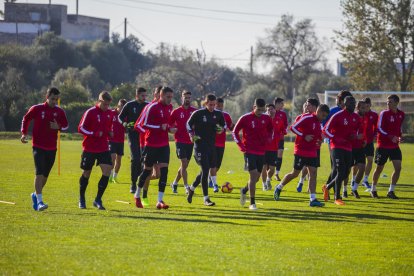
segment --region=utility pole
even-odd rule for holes
[[[251,46],[250,53],[250,72],[252,75],[253,71],[253,46]]]
[[[76,0],[76,21],[78,21],[78,16],[79,12],[78,14],[79,8],[79,2],[80,1]]]
[[[127,37],[127,18],[125,18],[124,21],[124,39],[128,38]]]

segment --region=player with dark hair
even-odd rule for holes
[[[263,191],[267,191],[272,189],[271,180],[272,177],[275,172],[276,164],[278,153],[278,147],[280,139],[279,135],[274,132],[273,137],[271,142],[266,144],[266,149],[265,154],[264,165],[261,173],[262,179]],[[274,104],[266,104],[266,113],[272,120],[273,127],[277,129],[277,125],[278,120],[275,120],[275,114],[276,112]]]
[[[400,100],[397,95],[394,94],[387,97],[387,103],[388,109],[381,112],[379,116],[378,127],[377,148],[375,154],[375,158],[376,168],[373,174],[373,180],[371,190],[371,196],[374,198],[378,198],[378,196],[376,188],[380,174],[383,170],[384,166],[388,159],[392,162],[394,169],[391,180],[391,183],[387,195],[388,198],[395,199],[399,199],[395,194],[395,188],[399,178],[401,170],[402,154],[398,144],[402,141],[402,124],[405,117],[405,113],[397,108]]]
[[[99,94],[99,96],[97,104],[86,111],[83,115],[78,127],[78,132],[83,134],[84,138],[82,143],[83,149],[80,166],[83,171],[79,181],[80,183],[80,190],[79,209],[86,209],[85,195],[92,169],[95,163],[101,167],[102,175],[98,184],[98,190],[97,195],[92,205],[100,210],[106,210],[102,203],[102,197],[107,187],[112,166],[111,155],[109,149],[109,137],[113,137],[113,113],[109,108],[112,98],[109,92],[104,91]]]
[[[118,103],[116,108],[112,110],[113,112],[113,130],[114,136],[109,138],[110,154],[111,152],[112,164],[113,166],[110,177],[109,182],[118,183],[117,178],[118,173],[120,169],[121,165],[122,156],[124,155],[124,150],[125,130],[124,126],[119,122],[118,116],[123,107],[127,101],[124,99],[119,99]]]
[[[296,135],[294,153],[295,158],[293,170],[289,173],[285,175],[280,184],[275,187],[274,194],[274,199],[279,200],[283,187],[299,175],[299,174],[306,165],[308,171],[309,177],[310,205],[312,207],[323,207],[325,203],[319,202],[316,198],[316,187],[317,169],[319,161],[318,150],[319,146],[322,142],[322,132],[320,123],[329,115],[329,107],[323,104],[319,106],[315,113],[307,113],[302,115],[290,128]],[[315,104],[313,100],[308,102],[310,105]]]
[[[272,120],[268,115],[264,114],[266,107],[265,108],[266,102],[262,99],[256,99],[253,106],[253,111],[240,117],[235,126],[233,132],[233,137],[239,148],[244,154],[249,173],[249,180],[246,186],[240,190],[240,204],[244,206],[246,199],[246,195],[249,190],[250,194],[250,203],[249,210],[257,210],[255,199],[256,184],[260,177],[263,168],[265,151],[266,151],[266,145],[272,141],[274,131],[272,121]],[[242,139],[240,139],[240,131],[242,131]]]
[[[176,146],[176,152],[178,159],[180,159],[181,164],[176,176],[172,184],[171,185],[173,193],[177,193],[178,181],[183,177],[184,185],[187,194],[188,192],[188,187],[187,168],[192,156],[193,148],[193,143],[191,140],[186,128],[186,124],[192,113],[196,111],[197,109],[191,105],[191,101],[192,95],[190,91],[184,90],[181,94],[182,105],[172,111],[169,122],[169,125],[177,128],[177,132],[174,135]]]
[[[329,189],[335,187],[335,199],[334,203],[337,205],[344,205],[341,195],[341,186],[342,184],[349,174],[352,164],[352,141],[361,137],[357,137],[357,131],[359,127],[359,120],[358,115],[354,113],[356,102],[352,96],[347,96],[344,101],[345,105],[344,109],[334,114],[324,127],[323,132],[330,140],[330,145],[332,153],[332,158],[334,162],[334,172],[332,172],[332,181],[326,185],[323,185],[322,189],[324,193],[324,199],[326,202],[329,198]]]
[[[159,190],[158,197],[158,201],[156,205],[156,209],[168,209],[169,207],[163,200],[168,174],[168,167],[170,156],[170,152],[168,132],[174,133],[178,130],[175,128],[171,128],[168,123],[172,108],[171,102],[173,95],[173,90],[168,87],[163,87],[161,90],[161,95],[159,101],[153,103],[146,109],[145,118],[142,126],[147,130],[145,137],[145,146],[142,154],[143,156],[144,168],[139,178],[138,187],[134,197],[135,197],[136,208],[143,208],[140,195],[145,183],[152,172],[154,164],[158,163],[158,166],[160,170],[160,176],[158,184]]]
[[[195,180],[188,191],[187,202],[192,204],[192,198],[194,194],[194,191],[201,181],[203,191],[204,201],[204,205],[209,206],[213,206],[216,204],[211,201],[208,195],[208,177],[210,168],[215,168],[217,165],[217,157],[215,149],[216,133],[220,133],[223,132],[226,126],[222,111],[215,110],[216,102],[216,95],[210,94],[206,96],[204,104],[206,107],[193,112],[187,123],[187,131],[189,132],[191,139],[194,143],[194,156],[197,163],[201,169]]]
[[[377,132],[378,114],[371,110],[371,99],[367,97],[363,101],[366,103],[368,111],[365,114],[365,132],[367,143],[364,148],[366,159],[365,173],[363,178],[362,185],[368,189],[371,189],[368,179],[372,169],[373,160],[374,156],[374,142],[376,135],[377,137]]]
[[[283,155],[284,149],[284,137],[287,133],[288,124],[287,117],[286,113],[282,110],[284,106],[284,99],[278,97],[274,100],[275,110],[276,108],[275,118],[278,122],[278,127],[279,128],[275,129],[275,132],[280,138],[278,146],[278,156],[276,162],[276,166],[275,177],[277,181],[281,181],[279,174],[282,164]]]
[[[129,143],[131,158],[131,181],[130,192],[135,193],[136,189],[137,179],[141,172],[141,151],[139,143],[140,137],[139,132],[134,129],[134,125],[137,120],[142,112],[144,107],[149,103],[145,101],[147,92],[145,88],[137,87],[135,94],[135,100],[130,101],[126,103],[118,116],[120,123],[124,125],[127,129],[128,145]]]
[[[65,112],[57,105],[60,93],[59,89],[52,87],[46,91],[46,101],[42,104],[32,106],[24,116],[22,121],[21,130],[22,135],[20,139],[22,143],[28,143],[27,135],[29,126],[31,121],[34,121],[32,137],[33,135],[32,144],[33,154],[35,166],[35,173],[34,184],[35,192],[31,194],[31,196],[33,203],[33,209],[36,211],[42,211],[48,208],[48,205],[43,202],[42,192],[54,163],[57,149],[57,135],[59,130],[67,130],[68,126],[68,122]]]

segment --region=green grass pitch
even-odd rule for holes
[[[202,203],[201,188],[197,189],[192,205],[187,203],[181,181],[178,195],[173,195],[168,185],[164,199],[170,206],[169,210],[157,210],[155,206],[157,194],[157,182],[151,182],[149,196],[151,207],[146,209],[135,209],[129,189],[129,150],[126,143],[126,153],[120,173],[120,184],[110,184],[103,198],[107,211],[98,211],[91,206],[97,190],[97,183],[101,174],[99,168],[94,168],[87,192],[87,210],[78,209],[78,181],[81,171],[79,167],[81,151],[81,141],[62,141],[61,177],[57,175],[57,161],[43,193],[49,209],[43,212],[32,211],[30,194],[33,190],[34,165],[30,145],[24,145],[14,140],[0,140],[0,200],[14,202],[16,205],[0,204],[0,275],[30,274],[89,275],[158,274],[277,274],[382,275],[397,274],[406,275],[414,273],[414,184],[414,145],[402,144],[403,168],[396,194],[402,199],[395,201],[385,198],[390,180],[391,164],[387,164],[378,189],[380,200],[371,199],[360,187],[361,200],[347,198],[345,206],[339,207],[330,202],[323,208],[312,208],[308,206],[308,193],[296,193],[297,180],[287,185],[279,202],[274,202],[271,192],[262,192],[260,183],[257,190],[258,211],[251,211],[239,205],[239,188],[245,185],[248,175],[243,169],[243,158],[234,143],[228,143],[222,168],[218,176],[219,183],[229,181],[236,187],[232,194],[210,194],[217,205],[213,207],[205,207]],[[322,165],[318,174],[318,199],[323,198],[320,191],[329,171],[329,162],[326,145],[322,147]],[[282,171],[282,175],[291,169],[293,160],[292,143],[286,143]],[[168,181],[172,181],[178,168],[174,145],[172,145]],[[189,180],[193,180],[199,169],[192,159],[189,169]],[[130,206],[116,201],[131,201]]]

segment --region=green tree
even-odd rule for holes
[[[287,15],[283,15],[280,22],[274,27],[266,30],[266,36],[258,40],[256,54],[258,58],[267,64],[271,64],[277,71],[283,70],[284,75],[282,80],[286,86],[286,94],[290,99],[293,95],[293,88],[298,85],[295,81],[295,76],[300,69],[305,68],[314,67],[323,60],[326,52],[324,45],[316,35],[311,19],[305,19],[295,22],[293,16]]]
[[[91,95],[89,91],[78,81],[74,80],[65,80],[64,82],[57,85],[57,87],[60,91],[61,92],[60,96],[62,104],[78,103],[91,102]]]
[[[348,75],[356,90],[392,90],[397,89],[403,91],[409,90],[414,67],[414,9],[410,0],[346,0],[341,2],[344,18],[344,31],[337,31],[339,49],[344,59],[345,64],[348,69]]]
[[[135,98],[135,95],[136,85],[132,83],[123,83],[112,89],[111,94],[111,95],[113,99],[113,103],[115,104],[121,99],[125,99],[128,101],[129,101]],[[146,92],[150,93],[150,91],[148,91]]]

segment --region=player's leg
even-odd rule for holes
[[[118,183],[118,181],[117,177],[120,170],[120,169],[122,162],[122,155],[116,154],[114,170],[113,175],[112,180],[114,183]]]
[[[153,154],[154,156],[153,148],[149,147],[145,147],[142,154],[143,162],[144,169],[142,171],[138,179],[138,186],[134,195],[136,207],[139,208],[143,208],[143,206],[141,200],[141,190],[143,190],[146,183],[150,178],[153,168],[154,163],[155,163]]]
[[[267,191],[268,190],[266,182],[267,178],[267,172],[269,167],[265,159],[265,165],[264,165],[261,173],[262,183],[262,189],[263,191]]]
[[[311,166],[307,166],[307,170],[309,173],[309,185],[310,201],[309,205],[312,207],[323,207],[325,204],[321,202],[318,201],[316,197],[316,193],[317,175],[317,167]]]
[[[288,184],[289,182],[297,177],[303,168],[304,168],[306,159],[297,155],[295,155],[294,160],[294,165],[293,170],[289,173],[285,175],[280,184],[275,187],[274,194],[274,198],[275,200],[279,200],[281,192],[284,186]]]
[[[395,188],[399,179],[402,166],[402,155],[401,151],[398,147],[397,149],[392,149],[391,151],[390,158],[392,162],[394,169],[394,171],[391,178],[391,182],[387,195],[388,198],[394,199],[398,199],[398,198],[395,194]]]
[[[373,141],[365,146],[364,150],[366,158],[366,163],[364,179],[363,178],[362,184],[365,188],[370,189],[371,187],[369,183],[369,176],[371,172],[373,164],[374,156],[374,148]]]
[[[267,190],[272,190],[272,186],[271,181],[272,178],[275,173],[275,169],[276,167],[272,165],[268,165],[266,181]]]
[[[304,167],[301,172],[301,176],[300,176],[298,184],[296,190],[297,188],[297,192],[301,192],[303,187],[303,185],[307,175],[308,175],[308,168],[306,167]]]
[[[212,157],[210,161],[212,164],[211,163],[210,175],[210,179],[212,183],[214,190],[215,193],[219,192],[219,188],[217,180],[217,173],[219,170],[221,166],[224,155],[224,152],[225,148],[223,147],[215,147],[215,152],[212,153]]]
[[[281,181],[279,174],[279,173],[281,169],[283,157],[284,147],[284,138],[282,137],[280,141],[279,141],[277,158],[276,165],[275,177],[277,181]]]
[[[159,148],[157,148],[157,158],[158,166],[160,173],[158,184],[158,201],[156,205],[157,209],[168,209],[169,207],[163,200],[164,195],[166,186],[167,184],[168,172],[168,168],[170,157],[170,149],[169,145]]]
[[[248,170],[249,172],[252,171],[257,170],[254,157],[250,154],[244,153],[244,159],[245,163],[244,168]],[[244,206],[247,198],[246,195],[249,190],[249,181],[246,186],[240,189],[240,202],[241,206]]]
[[[248,185],[249,185],[250,200],[250,204],[249,209],[252,210],[256,210],[257,208],[256,206],[255,199],[256,183],[259,181],[260,177],[260,172],[262,171],[264,163],[264,156],[258,155],[254,155],[255,163],[255,169],[249,171],[249,181]]]
[[[96,154],[87,152],[83,152],[81,158],[81,162],[80,167],[82,170],[82,174],[79,180],[79,208],[82,209],[86,209],[86,204],[85,195],[88,184],[92,169],[95,163],[96,159]]]
[[[98,183],[98,189],[96,197],[94,203],[93,201],[93,206],[99,209],[100,210],[105,210],[105,206],[104,208],[102,201],[102,197],[107,187],[109,180],[110,173],[113,166],[110,153],[109,151],[105,152],[104,152],[97,154],[97,163],[100,167],[101,169],[102,175]]]
[[[138,178],[141,173],[141,152],[139,144],[139,134],[135,131],[129,131],[128,134],[128,141],[130,149],[131,155],[131,185],[130,190],[131,194],[136,192]]]
[[[335,188],[335,204],[339,205],[343,205],[344,204],[341,197],[341,186],[346,177],[347,173],[349,173],[349,168],[347,167],[346,160],[345,162],[346,158],[347,151],[346,151],[342,149],[333,149],[333,158],[335,163],[335,167],[336,173],[335,179],[331,180],[334,182]],[[351,159],[352,157],[352,152],[348,152],[351,154]]]
[[[113,166],[112,166],[110,175],[109,182],[112,182],[113,180],[113,174],[115,173],[114,170],[116,162],[116,154],[115,152],[111,152],[113,151],[113,146],[111,142],[110,144],[111,158]]]

